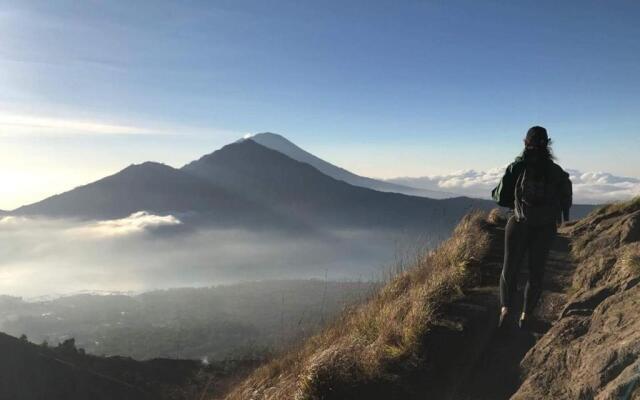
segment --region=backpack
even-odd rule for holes
[[[553,221],[553,211],[557,208],[557,190],[550,176],[549,170],[545,167],[539,168],[535,168],[531,166],[526,166],[518,177],[515,185],[514,202],[514,208],[516,216],[519,220],[527,220],[531,223],[538,223],[543,224]]]
[[[531,168],[525,168],[516,185],[516,193],[515,198],[520,200],[523,204],[531,207],[534,206],[543,206],[547,204],[549,200],[547,195],[548,189],[548,183],[547,174],[543,171],[536,171]]]
[[[534,225],[561,222],[561,216],[567,221],[569,217],[569,210],[572,204],[572,185],[569,175],[556,164],[550,161],[536,169],[524,162],[523,157],[519,157],[508,166],[502,178],[492,192],[492,198],[501,206],[513,209],[517,220],[527,220]]]

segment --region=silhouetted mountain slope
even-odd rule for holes
[[[137,211],[143,210],[161,214],[187,212],[207,212],[211,218],[227,221],[245,220],[250,217],[259,220],[270,217],[271,213],[260,206],[230,193],[226,190],[198,177],[159,163],[146,162],[138,165],[132,165],[115,174],[72,190],[17,209],[13,213],[18,214],[79,217],[96,219],[125,217]]]
[[[89,355],[77,349],[72,339],[56,347],[38,345],[1,333],[0,334],[0,400],[6,400],[138,400],[182,400],[198,398],[208,385],[206,381],[215,381],[209,393],[214,394],[216,390],[213,386],[222,384],[230,373],[223,370],[233,366],[224,364],[207,366],[196,360],[155,359],[139,361],[126,357],[104,357]],[[238,363],[238,369],[244,366]]]
[[[163,212],[174,211],[201,210],[210,207],[211,203],[229,203],[228,195],[213,191],[210,185],[204,184],[201,180],[162,164],[150,162],[137,165],[132,165],[115,174],[64,193],[50,197],[39,202],[19,208],[13,212],[20,214],[41,214],[51,216],[74,216],[104,218],[125,216],[140,210]]]
[[[60,358],[52,351],[13,337],[0,333],[0,399],[6,400],[31,399],[53,400],[58,399],[75,400],[96,399],[153,399],[150,394],[128,383],[77,366]]]
[[[185,166],[182,169],[250,200],[264,204],[271,209],[298,220],[316,224],[399,227],[417,226],[450,229],[470,208],[490,208],[490,202],[466,198],[437,200],[394,193],[380,192],[352,185],[325,175],[310,165],[293,159],[277,151],[269,149],[251,140],[246,140],[228,145]]]
[[[380,191],[400,193],[439,199],[444,198],[459,197],[459,195],[438,191],[422,189],[374,179],[357,175],[349,171],[332,164],[302,149],[282,136],[274,133],[267,132],[253,135],[248,139],[243,140],[252,140],[259,144],[282,153],[295,160],[306,163],[314,167],[323,173],[329,176],[356,186],[364,187]]]

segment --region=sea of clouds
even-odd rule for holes
[[[0,217],[0,294],[26,297],[53,296],[81,292],[140,292],[161,288],[211,285],[269,279],[298,279],[315,278],[371,280],[379,278],[397,256],[398,244],[405,241],[389,233],[373,231],[333,231],[315,232],[304,235],[277,231],[265,231],[255,232],[243,229],[222,229],[194,227],[171,215],[159,216],[142,211],[120,219],[97,221],[88,221],[10,216]]]
[[[627,200],[640,195],[640,179],[631,177],[623,177],[604,172],[582,172],[577,170],[567,169],[573,184],[574,202],[581,204],[601,204],[610,202]],[[490,198],[491,191],[498,183],[505,171],[505,167],[498,167],[486,171],[468,170],[458,171],[450,174],[412,178],[408,177],[396,178],[389,181],[422,189],[437,190],[478,198]]]

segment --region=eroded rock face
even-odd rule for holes
[[[620,237],[620,242],[622,245],[639,241],[640,239],[640,211],[637,211],[627,218],[624,223],[621,230]]]
[[[573,282],[573,293],[561,315],[551,328],[526,355],[521,364],[524,370],[523,383],[512,399],[594,399],[603,400],[626,399],[640,399],[640,211],[632,208],[628,210],[597,214],[572,227],[578,265]]]

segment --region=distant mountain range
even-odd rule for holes
[[[354,185],[327,175],[311,164],[294,159],[283,153],[264,146],[253,139],[247,139],[230,144],[179,169],[153,162],[132,165],[115,174],[72,190],[14,210],[13,214],[93,219],[122,218],[140,210],[161,214],[197,215],[197,219],[222,224],[300,227],[330,226],[403,229],[412,227],[441,232],[450,228],[472,208],[488,209],[494,205],[487,201],[462,197],[440,200],[381,191]],[[368,181],[321,160],[300,149],[297,158],[309,158],[326,170],[338,171],[350,180],[361,179],[366,183],[377,184],[375,180]],[[289,143],[286,139],[271,134],[259,136],[259,140],[276,140],[281,145]],[[289,150],[298,148],[290,143]]]
[[[115,174],[69,191],[14,210],[11,214],[90,219],[122,218],[141,210],[163,215],[176,214],[187,220],[224,225],[309,228],[327,226],[404,229],[415,228],[431,232],[447,232],[470,209],[488,209],[495,206],[492,201],[463,197],[436,199],[399,193],[420,190],[359,176],[329,163],[301,149],[281,136],[270,133],[263,133],[228,145],[178,169],[160,163],[150,162],[130,166]],[[432,192],[438,196],[445,196],[440,192]]]

